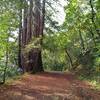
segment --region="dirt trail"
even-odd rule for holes
[[[91,86],[87,83],[83,81],[78,80],[75,76],[69,73],[65,74],[59,73],[54,73],[44,72],[46,73],[41,73],[34,75],[23,75],[21,79],[17,80],[12,84],[11,85],[7,85],[0,87],[0,100],[100,100],[100,92],[94,91],[96,90],[91,89]]]

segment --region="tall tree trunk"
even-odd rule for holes
[[[25,8],[24,11],[24,20],[23,31],[22,40],[23,48],[24,50],[26,46],[32,41],[32,37],[36,38],[35,39],[42,38],[43,36],[44,23],[45,11],[44,6],[45,6],[44,2],[45,4],[45,0],[44,1],[43,5],[43,9],[41,9],[41,5],[40,0],[30,0],[30,1],[29,5],[27,2],[28,6],[28,8]],[[26,54],[23,53],[23,63],[22,63],[25,71],[28,72],[39,72],[44,71],[43,69],[42,60],[41,53],[41,49],[39,47],[34,47]],[[40,39],[38,43],[36,43],[36,46],[38,45],[42,45],[42,39]],[[43,13],[42,15],[40,14]]]
[[[22,9],[20,9],[20,17],[19,30],[19,34],[18,38],[19,38],[18,42],[19,46],[18,59],[18,64],[19,68],[23,69],[22,68],[22,62],[21,55],[22,57],[21,52],[22,52],[21,48],[23,47],[21,45],[22,41],[21,43],[22,39]]]
[[[42,12],[42,16],[41,29],[41,34],[43,37],[43,31],[45,26],[44,22],[45,24],[45,6],[46,0],[43,0]]]

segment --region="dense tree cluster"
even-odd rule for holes
[[[0,3],[0,78],[2,75],[4,83],[5,81],[5,77],[9,77],[14,75],[15,74],[19,74],[19,71],[24,72],[32,72],[30,73],[40,72],[45,70],[66,71],[68,70],[78,72],[84,72],[85,75],[98,74],[99,76],[100,70],[100,0],[65,0],[66,4],[66,5],[64,9],[66,16],[63,24],[59,26],[59,21],[56,21],[54,16],[58,11],[57,7],[56,9],[54,5],[55,4],[61,6],[60,1],[61,0],[1,0]]]

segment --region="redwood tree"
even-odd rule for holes
[[[19,41],[19,46],[21,46],[21,50],[20,54],[21,56],[19,58],[21,57],[21,66],[25,72],[39,72],[44,71],[42,63],[41,50],[40,46],[42,45],[43,31],[44,27],[45,11],[45,0],[43,0],[41,3],[41,0],[31,0],[27,1],[27,0],[23,2],[24,6],[23,10],[22,11],[22,31],[19,36],[20,40]],[[27,46],[31,44],[29,43],[33,43],[35,45],[31,47],[30,46],[29,50],[27,50]],[[33,39],[38,40],[35,44]],[[28,51],[27,53],[25,52]]]

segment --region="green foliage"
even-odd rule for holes
[[[41,49],[41,44],[40,46],[42,39],[41,35],[40,37],[36,38],[38,37],[32,37],[32,39],[28,44],[28,46],[27,44],[23,50],[23,53],[26,53],[24,54],[28,53],[35,48],[36,49]]]
[[[33,48],[37,48],[42,49],[42,55],[43,65],[45,69],[46,70],[65,71],[71,69],[72,69],[76,72],[80,72],[84,77],[90,76],[94,76],[96,79],[96,76],[100,76],[100,35],[99,37],[100,31],[100,4],[100,0],[92,0],[92,3],[94,11],[93,13],[92,10],[89,0],[70,0],[64,8],[66,16],[63,25],[58,25],[58,22],[54,20],[53,16],[56,8],[52,7],[52,3],[56,2],[54,1],[47,1],[50,2],[46,4],[46,14],[45,23],[46,23],[44,31],[44,37],[34,38],[30,42],[25,48],[25,49],[21,52],[26,53],[33,49]],[[21,9],[25,6],[25,2],[21,2],[21,0],[1,0],[0,3],[0,54],[0,70],[3,70],[4,70],[5,66],[6,51],[8,51],[8,62],[7,73],[7,77],[11,77],[18,74],[17,70],[18,62],[18,35],[20,19],[20,9]],[[38,44],[43,41],[42,47]],[[0,71],[0,75],[3,75],[3,71]],[[70,58],[72,61],[72,65],[71,67],[71,63]],[[67,55],[66,51],[67,49],[68,53]]]
[[[19,0],[18,1],[14,0],[13,1],[11,0],[1,0],[0,3],[0,10],[1,8],[0,13],[0,80],[1,82],[4,76],[5,67],[7,67],[6,72],[6,78],[16,75],[17,75],[18,71],[17,73],[18,58],[17,56],[18,54],[18,48],[17,39],[16,35],[17,37],[17,32],[19,25],[19,18],[18,14],[19,12],[18,10]],[[6,58],[7,57],[8,54],[8,62]],[[7,62],[7,66],[6,64]]]

